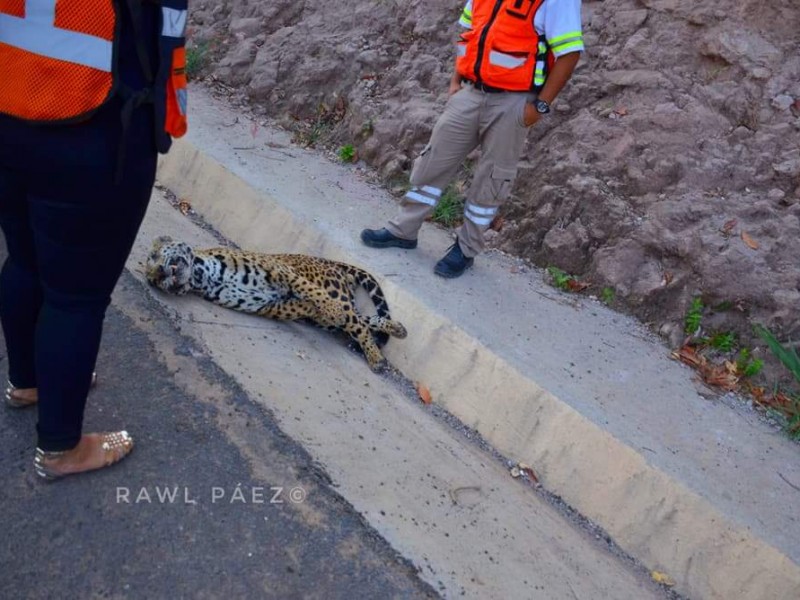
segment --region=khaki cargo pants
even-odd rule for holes
[[[527,131],[523,123],[524,104],[531,96],[526,93],[486,93],[466,84],[462,89],[450,97],[443,113],[434,127],[430,141],[414,163],[410,179],[412,187],[403,198],[399,214],[387,224],[387,228],[393,235],[405,239],[415,239],[424,220],[432,213],[444,190],[456,175],[459,167],[468,154],[480,144],[481,156],[465,202],[464,221],[457,233],[462,252],[469,257],[475,256],[485,249],[484,235],[496,214],[499,207],[509,196],[517,171],[517,164],[524,147]]]

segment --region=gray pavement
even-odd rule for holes
[[[302,448],[279,430],[269,413],[256,404],[168,321],[138,283],[126,272],[120,284],[121,298],[136,305],[125,307],[140,317],[132,320],[114,306],[109,310],[98,366],[100,384],[91,394],[86,414],[86,431],[128,429],[138,442],[132,456],[113,468],[49,483],[38,481],[32,472],[36,410],[0,410],[0,433],[4,446],[0,459],[0,528],[5,542],[0,546],[0,598],[160,597],[390,598],[433,597],[437,594],[417,577],[416,573],[330,485],[326,475]],[[148,330],[173,346],[174,361],[159,361]],[[181,374],[190,375],[192,395],[174,382]],[[0,368],[5,373],[4,343]],[[175,494],[173,502],[163,494]]]

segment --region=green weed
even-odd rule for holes
[[[209,61],[209,46],[207,42],[201,42],[186,48],[186,75],[188,80],[193,80],[197,78],[206,67]]]
[[[355,153],[355,149],[352,144],[348,144],[343,146],[339,149],[338,156],[341,161],[346,163],[350,163],[354,161],[356,155]]]
[[[732,351],[736,344],[736,335],[731,332],[717,332],[707,339],[707,344],[712,347],[722,352],[728,352]]]
[[[785,347],[780,343],[772,332],[765,327],[757,324],[755,328],[756,333],[763,339],[771,351],[779,360],[791,373],[796,381],[800,384],[800,357],[795,349]]]
[[[430,218],[435,222],[439,223],[447,227],[456,227],[462,222],[463,218],[464,203],[463,200],[452,186],[449,186],[442,195]]]
[[[304,147],[313,147],[332,131],[332,126],[328,121],[318,116],[313,123],[305,124],[301,124],[294,134],[292,141]]]
[[[742,348],[739,352],[736,359],[737,371],[742,377],[749,378],[754,376],[761,372],[764,363],[762,359],[753,358],[750,351],[746,348]]]
[[[791,414],[787,419],[786,429],[790,438],[796,441],[800,441],[800,400],[794,398],[789,410]]]
[[[611,305],[615,299],[615,292],[614,288],[610,287],[604,287],[601,292],[600,298],[603,303],[607,305]]]
[[[734,303],[729,300],[725,300],[713,306],[712,309],[717,312],[723,312],[731,310],[734,308]]]
[[[573,276],[554,266],[548,266],[547,271],[553,280],[553,284],[556,288],[567,291],[570,289],[570,281],[574,280]]]
[[[703,316],[704,306],[700,297],[695,297],[692,301],[685,317],[685,333],[688,335],[694,335],[699,331]]]
[[[800,357],[795,348],[789,348],[781,344],[770,330],[761,325],[755,325],[755,331],[765,342],[771,351],[778,359],[791,373],[796,383],[800,384]],[[779,394],[785,401],[776,407],[787,421],[786,429],[789,436],[796,440],[800,440],[800,398],[795,394]]]

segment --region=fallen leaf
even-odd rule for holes
[[[503,228],[505,220],[502,216],[498,215],[493,218],[493,219],[489,226],[489,229],[499,232]]]
[[[764,405],[780,411],[789,407],[793,406],[793,400],[782,392],[778,392],[777,394],[773,394],[764,400]]]
[[[706,383],[713,386],[719,387],[728,391],[732,391],[736,389],[739,381],[739,379],[735,374],[728,372],[724,367],[716,366],[707,369],[702,372],[703,378]]]
[[[656,583],[671,587],[675,585],[675,581],[671,577],[665,573],[657,571],[651,571],[651,577]]]
[[[420,400],[425,404],[430,404],[432,401],[432,397],[430,392],[428,388],[424,384],[418,383],[417,386],[417,390]]]
[[[663,285],[666,286],[670,285],[674,278],[673,274],[669,271],[665,271],[664,273],[663,280]]]
[[[686,345],[670,354],[673,358],[695,368],[701,368],[705,366],[707,362],[706,358],[699,354],[691,347]]]
[[[569,279],[567,282],[567,286],[569,291],[577,293],[591,286],[589,283],[580,281],[573,279]]]
[[[730,235],[733,229],[738,223],[736,218],[726,221],[720,231],[727,236]]]
[[[517,466],[521,472],[521,473],[525,474],[528,478],[537,483],[538,483],[538,479],[533,470],[530,466],[524,463],[519,463]]]
[[[628,115],[628,111],[626,107],[620,107],[614,110],[615,113],[620,116],[624,116]]]
[[[749,386],[749,392],[753,395],[754,401],[758,404],[764,404],[766,392],[763,387]]]
[[[179,203],[178,207],[180,212],[185,216],[189,214],[191,210],[191,204],[187,201],[182,199]]]
[[[759,244],[749,235],[745,231],[741,231],[741,238],[748,247],[755,250],[759,248]]]

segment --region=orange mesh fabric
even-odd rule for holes
[[[185,71],[186,58],[185,53],[185,48],[180,47],[173,50],[171,74],[167,84],[167,97],[165,129],[172,137],[181,137],[187,132],[187,118],[185,112],[186,107],[182,104],[181,95],[185,103],[187,82]]]
[[[110,41],[114,38],[115,14],[113,3],[109,0],[98,0],[94,1],[76,0],[67,1],[62,0],[56,3],[55,20],[55,27],[99,37]]]
[[[37,55],[0,43],[0,77],[2,81],[2,92],[0,96],[0,112],[30,120],[51,121],[70,119],[88,112],[102,104],[109,94],[112,83],[111,74],[88,67]]]
[[[25,0],[0,0],[0,13],[8,14],[12,16],[21,17],[25,17]]]

